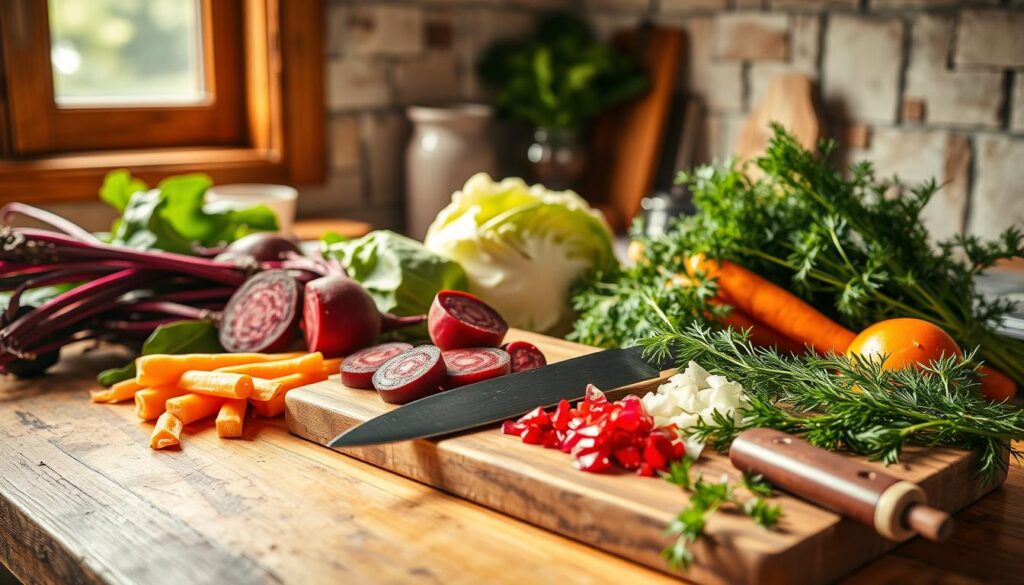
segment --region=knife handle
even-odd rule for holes
[[[905,540],[917,534],[934,541],[942,541],[952,533],[953,523],[950,514],[928,506],[925,492],[916,484],[901,480],[850,458],[813,446],[800,438],[772,429],[758,428],[746,431],[735,439],[730,449],[729,457],[735,467],[744,472],[759,474],[782,489],[816,504],[873,527],[880,535],[892,540]]]

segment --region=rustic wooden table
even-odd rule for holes
[[[258,420],[247,425],[244,439],[219,440],[207,422],[186,430],[181,451],[152,452],[147,446],[150,424],[137,422],[131,406],[93,405],[87,400],[95,372],[127,357],[111,349],[84,354],[70,351],[53,374],[29,382],[0,377],[0,561],[26,583],[287,583],[347,582],[498,583],[671,583],[677,580],[367,465],[287,434],[283,420]],[[956,537],[941,546],[917,538],[849,577],[845,583],[927,583],[1020,582],[1017,566],[1024,555],[1024,470],[1014,467],[1003,487],[958,515]]]

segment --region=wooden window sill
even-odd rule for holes
[[[84,191],[93,190],[101,183],[105,174],[114,169],[129,168],[134,175],[153,185],[169,175],[200,172],[210,175],[216,183],[241,182],[287,182],[289,173],[280,156],[275,151],[233,147],[204,147],[200,148],[172,148],[141,151],[119,151],[84,153],[35,158],[28,160],[0,161],[0,182],[4,187],[0,200],[28,202],[82,200]]]

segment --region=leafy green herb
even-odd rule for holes
[[[160,354],[208,353],[223,353],[224,349],[219,342],[215,323],[208,321],[180,321],[159,326],[142,345],[141,355]],[[136,377],[135,359],[122,367],[104,370],[96,377],[99,383],[105,386]]]
[[[578,317],[568,338],[585,344],[603,347],[630,346],[663,328],[666,321],[677,327],[696,320],[705,321],[710,315],[724,315],[728,308],[709,304],[717,289],[713,281],[681,275],[685,251],[676,238],[648,238],[643,235],[640,224],[635,224],[632,238],[644,248],[643,260],[630,266],[598,274],[595,278],[580,279],[574,286],[572,300]]]
[[[628,59],[607,45],[598,41],[587,24],[577,17],[566,14],[554,14],[544,19],[533,36],[524,41],[499,42],[490,47],[479,64],[478,73],[485,84],[497,89],[497,104],[502,111],[539,127],[576,128],[603,109],[629,99],[645,91],[648,85],[645,75]]]
[[[1024,410],[1009,405],[991,403],[978,393],[977,366],[972,355],[945,358],[919,369],[883,370],[878,362],[832,355],[783,356],[773,349],[752,346],[744,334],[729,330],[713,332],[695,323],[683,331],[676,330],[660,333],[645,341],[649,352],[663,356],[670,353],[680,364],[694,360],[711,373],[722,374],[741,384],[751,405],[742,411],[741,423],[720,415],[709,421],[701,421],[687,433],[720,451],[726,450],[736,436],[749,428],[768,427],[803,436],[811,444],[833,450],[845,450],[889,463],[897,463],[904,447],[909,443],[928,446],[945,446],[973,450],[979,455],[978,474],[986,482],[994,481],[1008,466],[1007,454],[1020,455],[1010,442],[1024,439]]]
[[[605,282],[578,287],[573,301],[582,312],[573,334],[580,340],[626,340],[646,337],[657,312],[642,306],[631,316],[604,309],[635,295],[652,299],[677,328],[708,314],[704,296],[671,297],[653,290],[670,274],[683,271],[683,258],[696,253],[732,260],[799,295],[826,314],[854,330],[892,317],[914,317],[929,320],[949,332],[963,347],[978,347],[977,356],[1024,385],[1024,342],[997,334],[995,328],[1014,306],[1007,300],[986,300],[974,287],[974,276],[1003,259],[1024,257],[1024,235],[1013,227],[991,242],[964,235],[932,245],[921,219],[921,211],[938,190],[933,181],[911,189],[895,180],[879,180],[868,163],[853,166],[848,179],[827,164],[836,144],[825,142],[817,153],[808,152],[778,126],[765,156],[755,161],[763,176],[751,181],[741,166],[705,167],[681,176],[693,193],[697,214],[678,220],[664,236],[645,241],[644,256],[638,266],[605,277]]]
[[[665,530],[666,535],[676,539],[662,551],[662,555],[673,569],[686,569],[694,560],[690,546],[702,536],[708,519],[723,506],[731,505],[764,528],[770,528],[776,525],[782,516],[781,506],[770,504],[764,499],[773,496],[773,488],[759,475],[744,474],[739,485],[729,483],[725,476],[718,482],[706,481],[701,473],[692,474],[694,459],[688,457],[670,464],[669,471],[661,476],[668,482],[678,486],[690,494],[690,505],[681,510]],[[744,498],[738,488],[742,488],[753,495]]]
[[[976,237],[961,235],[933,245],[921,220],[921,211],[939,189],[933,180],[912,188],[894,180],[880,180],[867,162],[853,166],[848,179],[827,164],[837,144],[825,141],[816,154],[804,149],[777,125],[766,155],[756,161],[764,176],[752,182],[738,165],[727,169],[704,168],[680,178],[690,184],[698,214],[681,221],[669,237],[689,253],[706,252],[710,257],[730,259],[790,289],[856,331],[874,322],[893,317],[913,317],[927,320],[945,329],[964,347],[979,347],[978,356],[1024,386],[1024,342],[997,334],[994,327],[1014,306],[1009,300],[986,300],[974,287],[974,276],[1004,259],[1024,257],[1024,236],[1018,228],[1010,228],[993,241],[985,242]]]
[[[272,211],[263,205],[237,210],[224,206],[204,205],[205,192],[213,184],[208,176],[197,174],[170,177],[160,182],[156,189],[149,190],[145,183],[132,177],[127,171],[121,170],[108,173],[100,192],[101,198],[123,214],[115,223],[111,233],[111,243],[141,249],[156,249],[185,254],[193,254],[196,246],[211,247],[223,245],[255,231],[272,231],[277,229],[277,221]]]

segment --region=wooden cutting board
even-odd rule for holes
[[[669,571],[659,553],[668,542],[661,532],[687,501],[686,493],[662,480],[626,474],[588,474],[572,468],[570,455],[526,444],[491,427],[438,440],[424,440],[341,450],[348,455],[653,568]],[[762,530],[742,515],[720,512],[708,524],[706,537],[694,548],[696,563],[680,576],[707,583],[824,583],[834,580],[898,544],[880,537],[870,529],[785,494],[774,499],[785,511],[778,530]],[[292,433],[325,446],[336,434],[395,407],[382,402],[373,391],[350,389],[334,379],[292,391],[286,397],[288,427]],[[930,504],[948,511],[960,510],[998,485],[981,486],[973,477],[973,456],[963,451],[944,449],[909,449],[902,464],[885,468],[888,473],[919,483],[929,495]],[[533,342],[554,362],[599,350],[550,337],[513,330],[507,338]],[[705,452],[698,467],[707,477],[740,476],[725,456]],[[658,385],[657,380],[632,386],[628,391],[642,394]]]

